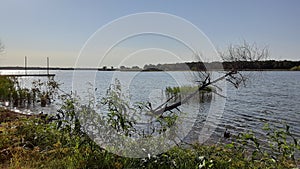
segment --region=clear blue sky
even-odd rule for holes
[[[102,26],[120,17],[131,14],[143,12],[160,12],[173,14],[188,20],[202,30],[217,48],[223,49],[229,44],[235,44],[246,40],[249,42],[255,42],[262,46],[267,45],[270,47],[271,55],[271,59],[281,60],[285,59],[290,60],[300,60],[300,0],[250,0],[246,1],[238,0],[229,0],[187,1],[167,0],[161,1],[153,0],[149,1],[139,0],[130,0],[116,1],[110,0],[104,1],[88,0],[90,1],[68,0],[0,0],[0,37],[1,41],[5,46],[5,53],[0,56],[0,66],[13,66],[18,65],[22,67],[24,56],[28,56],[30,66],[45,66],[46,55],[50,57],[52,66],[73,66],[80,50],[89,37]]]

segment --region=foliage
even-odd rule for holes
[[[50,78],[46,81],[42,81],[39,79],[32,82],[32,88],[21,87],[17,78],[8,77],[4,76],[0,76],[0,100],[5,101],[9,101],[12,106],[15,107],[28,107],[36,102],[40,102],[43,107],[52,102],[58,94],[59,84],[52,78]]]
[[[114,85],[113,83],[107,91],[107,94],[105,98],[102,99],[102,104],[107,107],[108,112],[107,115],[107,121],[110,126],[114,129],[121,134],[125,134],[125,136],[131,135],[131,133],[135,131],[133,125],[135,124],[136,118],[135,120],[136,110],[133,108],[123,99],[124,97],[122,94],[120,82],[116,79]]]
[[[14,83],[13,79],[10,78],[5,76],[0,76],[0,101],[5,101],[9,100],[11,95],[14,91],[15,90],[14,87]]]
[[[188,69],[185,67],[188,67],[190,71],[202,71],[206,70],[206,67],[217,67],[214,65],[222,64],[225,71],[226,70],[231,70],[233,64],[235,64],[241,70],[288,70],[293,67],[299,66],[300,62],[300,61],[290,61],[286,60],[282,61],[268,60],[263,60],[259,61],[240,61],[236,62],[232,61],[216,62],[211,62],[206,63],[200,62],[193,62],[179,63],[169,64],[149,65],[145,65],[144,69],[149,69],[150,66],[154,72],[155,70],[172,71],[184,71]]]
[[[290,69],[292,71],[300,71],[300,64],[299,66],[295,66]]]
[[[243,134],[238,137],[239,141],[230,144],[202,145],[193,144],[188,148],[184,148],[180,146],[175,147],[164,153],[139,159],[120,157],[104,150],[95,144],[85,135],[73,133],[71,135],[69,130],[66,130],[67,126],[59,128],[56,122],[47,123],[43,120],[39,118],[23,118],[23,119],[1,124],[0,143],[0,167],[3,168],[230,168],[294,168],[299,160],[294,159],[287,155],[291,152],[289,149],[294,146],[288,140],[284,145],[278,145],[281,147],[280,154],[263,152],[257,152],[261,141],[252,134]],[[270,137],[282,138],[277,132],[270,132]],[[277,142],[271,138],[272,143],[280,143],[279,138]],[[256,144],[255,148],[249,149],[252,144]],[[284,133],[289,135],[288,129]],[[249,150],[253,151],[251,154]]]
[[[245,158],[249,160],[248,161],[250,168],[259,168],[258,166],[265,168],[292,168],[300,164],[300,160],[299,156],[300,150],[300,145],[299,147],[300,140],[297,140],[294,135],[290,131],[290,126],[286,125],[286,129],[276,129],[274,126],[270,128],[270,124],[266,123],[263,129],[265,130],[268,137],[264,140],[257,137],[251,132],[247,133],[239,133],[233,143],[231,143],[224,146],[236,151],[241,152]]]
[[[41,103],[41,106],[44,107],[47,103],[51,103],[58,94],[59,85],[60,84],[53,79],[54,78],[49,77],[47,81],[42,81],[39,79],[32,82],[32,86],[33,86],[30,91],[32,93],[34,100],[36,96],[37,97]]]
[[[167,98],[173,98],[175,102],[181,99],[198,90],[199,86],[179,86],[181,87],[176,86],[174,87],[166,87],[165,92]],[[199,90],[199,95],[200,101],[203,101],[205,98],[210,99],[212,95],[211,93],[215,90],[215,89],[209,86],[207,87],[206,87],[200,91]]]

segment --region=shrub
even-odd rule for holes
[[[13,79],[10,78],[5,76],[0,76],[0,101],[9,101],[11,96],[11,93],[15,90],[14,87],[14,83]]]

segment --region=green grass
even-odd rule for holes
[[[281,168],[283,169],[296,167],[295,161],[286,154],[282,153],[275,156],[265,153],[260,154],[248,153],[250,152],[246,145],[254,144],[254,140],[258,141],[252,134],[245,134],[235,142],[225,145],[221,144],[207,145],[202,145],[194,144],[187,148],[176,146],[162,154],[141,159],[121,157],[108,152],[97,145],[83,133],[71,133],[67,130],[59,129],[55,122],[47,123],[43,120],[39,118],[23,118],[8,122],[1,123],[0,131],[0,168],[222,168],[226,169],[235,168]]]
[[[172,87],[166,87],[165,92],[165,93],[168,98],[173,97],[175,101],[176,101],[183,98],[188,96],[188,95],[193,93],[197,91],[199,87],[200,86],[190,86],[186,85],[188,86]],[[206,99],[210,100],[212,95],[212,93],[215,89],[212,87],[205,87],[203,90],[199,91],[199,97],[200,101],[204,101]]]
[[[290,69],[292,71],[300,71],[300,64],[299,66],[295,66]]]

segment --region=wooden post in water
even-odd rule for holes
[[[25,56],[25,68],[24,66],[25,71],[25,75],[27,75],[27,56]]]
[[[47,57],[47,75],[49,75],[49,57]]]

